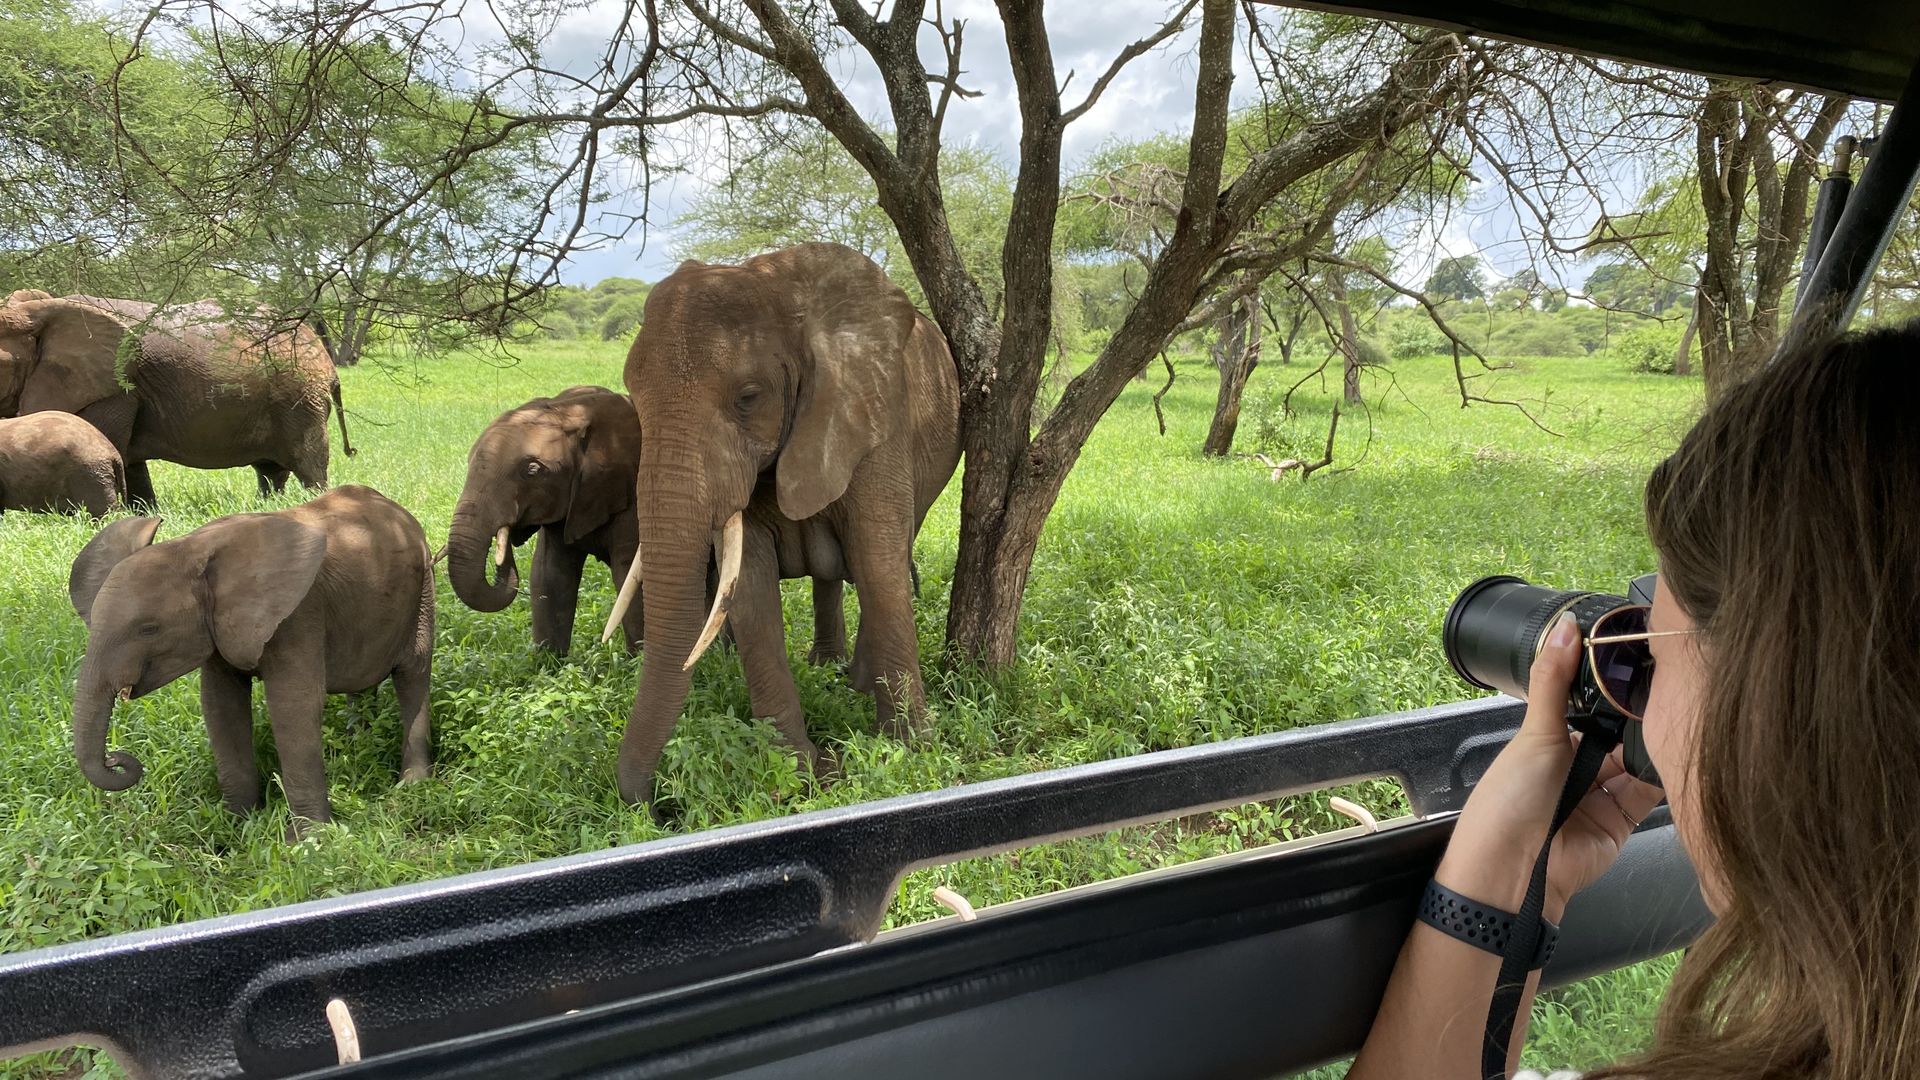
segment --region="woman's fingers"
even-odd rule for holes
[[[1566,739],[1567,728],[1566,717],[1570,688],[1580,662],[1580,632],[1571,613],[1564,613],[1556,621],[1530,667],[1527,699],[1528,705],[1520,733],[1520,737]]]

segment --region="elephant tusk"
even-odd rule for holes
[[[612,611],[607,620],[600,641],[604,644],[611,639],[615,629],[622,621],[640,587],[642,578],[640,549],[637,547],[628,572],[622,584]]]
[[[133,690],[133,686],[125,686],[120,688],[117,694],[117,699],[122,702],[127,702],[131,700]]]
[[[496,567],[501,566],[507,561],[509,549],[509,526],[502,526],[496,535],[494,553],[494,560]]]
[[[741,569],[744,533],[742,512],[736,511],[725,523],[720,543],[720,563],[717,593],[706,623],[683,667],[683,671],[690,670],[718,634],[726,618]]]

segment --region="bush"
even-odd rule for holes
[[[607,309],[600,322],[600,335],[602,340],[611,341],[628,337],[636,331],[642,321],[645,303],[644,298],[628,295],[618,300]]]
[[[1431,321],[1422,315],[1411,315],[1397,320],[1386,335],[1386,347],[1392,358],[1402,360],[1428,355],[1450,353],[1452,343]]]
[[[1673,374],[1675,369],[1674,359],[1684,327],[1679,321],[1665,324],[1654,321],[1646,321],[1614,336],[1610,352],[1617,359],[1624,361],[1630,370],[1641,373]]]
[[[539,319],[538,335],[543,338],[557,340],[574,340],[582,337],[580,324],[563,311],[551,311]]]
[[[1560,357],[1583,356],[1586,352],[1574,327],[1558,318],[1550,317],[1533,317],[1516,325],[1499,328],[1493,336],[1491,346],[1494,354],[1501,356]]]
[[[1390,358],[1387,352],[1377,340],[1366,336],[1360,336],[1357,341],[1358,358],[1362,366],[1384,367],[1389,364]]]

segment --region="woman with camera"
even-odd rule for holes
[[[1587,1075],[1661,1080],[1920,1076],[1920,562],[1920,324],[1840,338],[1779,359],[1715,403],[1646,484],[1646,516],[1661,575],[1632,670],[1614,696],[1632,696],[1645,749],[1666,791],[1635,778],[1614,753],[1552,840],[1541,916],[1556,924],[1569,898],[1604,873],[1635,826],[1665,797],[1716,921],[1679,966],[1650,1049],[1642,1058]],[[1606,628],[1585,634],[1570,614],[1551,626],[1531,665],[1526,720],[1467,800],[1429,894],[1517,913],[1580,740],[1567,729],[1567,703]],[[1422,921],[1411,931],[1351,1079],[1482,1076],[1482,1043],[1502,958]],[[1534,982],[1530,979],[1506,1062],[1517,1063]]]

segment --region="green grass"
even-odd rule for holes
[[[736,659],[719,649],[705,658],[659,776],[667,829],[618,801],[611,771],[638,667],[594,638],[614,589],[603,573],[586,584],[573,656],[559,663],[531,651],[526,604],[489,616],[464,608],[442,581],[433,704],[438,757],[432,782],[398,789],[399,730],[393,694],[330,700],[327,761],[336,821],[294,848],[279,841],[287,815],[276,789],[264,814],[236,820],[221,809],[192,676],[118,710],[111,741],[146,762],[146,781],[118,795],[89,788],[73,763],[68,729],[71,683],[86,641],[63,588],[72,558],[93,531],[86,521],[10,513],[0,519],[0,611],[0,864],[19,869],[0,880],[0,951],[10,951],[642,841],[660,835],[1465,697],[1439,651],[1437,621],[1459,586],[1486,572],[1512,572],[1554,584],[1616,587],[1652,566],[1637,501],[1645,471],[1698,410],[1699,382],[1629,374],[1605,359],[1530,361],[1478,381],[1482,393],[1531,401],[1556,438],[1508,407],[1460,408],[1446,360],[1430,357],[1367,376],[1371,412],[1344,416],[1336,471],[1276,483],[1251,462],[1200,457],[1215,386],[1210,367],[1187,361],[1166,401],[1168,435],[1158,435],[1149,398],[1162,376],[1131,386],[1096,432],[1046,528],[1025,602],[1019,671],[998,681],[928,669],[932,734],[911,747],[873,733],[873,707],[833,671],[794,665],[812,732],[838,750],[845,776],[823,790],[798,772],[767,724],[752,721]],[[335,456],[332,482],[370,484],[413,510],[436,545],[443,542],[471,440],[503,408],[578,382],[620,386],[621,347],[585,343],[522,348],[512,366],[457,356],[342,372],[359,457]],[[912,873],[895,899],[889,926],[942,914],[929,892],[945,883],[982,905],[1340,826],[1321,794]],[[1668,968],[1656,965],[1609,976],[1542,1002],[1539,1056],[1544,1065],[1590,1065],[1637,1043]],[[1254,378],[1240,426],[1240,448],[1316,458],[1337,380],[1301,389],[1294,419],[1279,416],[1278,395],[1299,371],[1269,363]],[[165,540],[224,513],[262,508],[251,471],[202,472],[155,464]],[[938,652],[957,534],[957,482],[931,514],[918,547],[922,655]],[[812,632],[805,583],[788,583],[789,649],[800,662]],[[1383,815],[1405,809],[1396,785],[1376,780],[1344,791]],[[262,716],[259,755],[274,760]],[[1590,1017],[1614,1017],[1597,1037]]]

